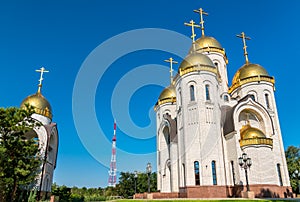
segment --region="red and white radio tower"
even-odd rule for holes
[[[114,134],[112,140],[112,152],[110,166],[109,176],[108,185],[109,186],[115,187],[116,185],[116,171],[117,173],[116,166],[116,121],[114,121]]]

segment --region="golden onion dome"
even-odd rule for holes
[[[235,74],[232,81],[232,85],[229,90],[229,92],[231,92],[238,87],[243,84],[248,83],[254,81],[263,81],[261,80],[268,81],[274,83],[274,78],[270,76],[266,70],[261,66],[257,64],[248,63],[248,64],[243,65]]]
[[[23,100],[20,107],[23,108],[25,108],[25,104],[29,104],[30,106],[34,107],[35,114],[36,113],[45,116],[51,119],[52,119],[52,111],[50,103],[47,100],[41,93],[37,92],[38,93],[29,96]]]
[[[266,137],[262,131],[256,128],[252,127],[248,124],[245,126],[244,125],[240,131],[241,139],[245,140],[246,139],[260,138],[264,138]]]
[[[160,105],[166,103],[172,103],[176,102],[176,91],[174,86],[172,85],[170,85],[170,86],[164,89],[161,93],[158,99],[158,105]]]
[[[213,63],[208,56],[204,55],[200,53],[192,52],[194,53],[189,54],[181,63],[179,67],[179,73],[189,68],[197,67],[204,66],[202,67],[207,67],[216,69],[215,65]]]
[[[213,37],[206,36],[202,36],[195,41],[195,46],[196,50],[206,48],[216,48],[223,49],[223,48],[219,42]]]
[[[242,148],[249,146],[265,146],[271,148],[273,147],[273,139],[269,138],[267,138],[263,132],[259,129],[257,128],[251,127],[249,123],[241,128],[240,133],[241,138],[239,142],[240,142],[241,149]]]

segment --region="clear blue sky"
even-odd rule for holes
[[[210,14],[205,19],[206,35],[215,37],[226,50],[229,59],[228,72],[230,84],[234,74],[244,63],[241,40],[234,36],[243,31],[252,38],[248,43],[249,61],[263,65],[276,80],[276,98],[285,148],[290,145],[299,146],[298,127],[300,110],[297,106],[299,98],[298,92],[300,69],[298,63],[300,52],[299,29],[299,18],[300,2],[296,0],[283,1],[275,0],[230,1],[212,0],[164,1],[160,0],[144,1],[131,0],[125,1],[78,0],[66,1],[0,1],[0,64],[2,77],[0,81],[1,90],[0,107],[19,106],[24,98],[36,92],[39,76],[34,70],[43,66],[50,71],[45,77],[42,93],[51,103],[53,110],[53,121],[58,123],[59,137],[59,155],[54,180],[59,185],[95,187],[107,187],[111,142],[113,131],[113,119],[116,118],[119,126],[117,133],[117,162],[118,171],[144,171],[147,163],[152,162],[154,169],[156,165],[155,156],[156,145],[155,134],[155,123],[153,107],[164,85],[168,85],[169,79],[167,64],[162,61],[172,56],[180,61],[178,54],[187,53],[189,46],[180,34],[190,37],[190,29],[182,24],[193,19],[199,23],[199,16],[191,11],[202,7]],[[168,39],[168,30],[174,32],[177,38],[166,50],[162,47]],[[144,28],[152,28],[165,29],[154,33]],[[152,44],[153,39],[162,43]],[[140,28],[140,31],[126,32]],[[199,37],[201,30],[196,30]],[[92,125],[96,119],[97,124]]]

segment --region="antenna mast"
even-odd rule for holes
[[[116,171],[117,173],[116,164],[116,121],[114,121],[114,134],[112,140],[112,152],[110,166],[109,175],[108,186],[115,187],[116,185]]]

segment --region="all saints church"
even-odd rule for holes
[[[191,48],[185,58],[179,65],[178,71],[175,77],[171,77],[171,84],[162,91],[155,106],[157,126],[157,186],[161,194],[174,194],[179,197],[195,198],[218,197],[240,197],[246,190],[246,177],[244,168],[240,167],[238,159],[245,153],[251,160],[247,173],[249,188],[255,197],[285,197],[290,190],[290,184],[274,92],[275,88],[275,81],[265,68],[258,64],[249,62],[246,43],[249,38],[242,32],[238,37],[242,37],[245,61],[237,70],[233,78],[230,87],[227,72],[228,61],[225,50],[215,38],[204,35],[203,9],[195,10],[200,16],[200,25],[196,25],[193,21],[185,24],[192,28],[192,41]],[[195,27],[200,27],[203,35],[199,38],[195,39]],[[171,65],[175,63],[171,57],[168,61]]]

